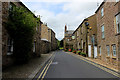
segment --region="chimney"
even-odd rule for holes
[[[65,24],[65,33],[67,30],[67,26]]]

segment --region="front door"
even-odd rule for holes
[[[88,57],[91,57],[91,45],[88,45]]]
[[[97,58],[97,46],[94,46],[94,58]]]

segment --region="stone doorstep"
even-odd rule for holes
[[[96,63],[96,59],[94,62],[93,60],[95,59],[91,59],[87,57],[82,57],[84,56],[78,55],[81,57],[92,62],[97,64],[101,66],[111,70],[118,73],[118,70],[105,64],[99,62],[97,61]],[[67,52],[75,55],[77,55],[71,52]],[[101,61],[101,60],[100,59],[100,61]]]
[[[41,69],[49,60],[53,55],[53,52],[50,52],[52,55],[45,60],[33,73],[28,76],[28,79],[31,80],[29,79],[33,80],[34,77],[35,79],[35,77],[39,72]],[[27,80],[27,79],[26,78],[26,80]]]

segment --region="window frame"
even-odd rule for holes
[[[101,11],[101,17],[105,16],[104,15],[104,8],[102,6]]]
[[[116,49],[116,45],[114,45],[116,44],[112,45],[112,55],[116,57],[117,56]],[[115,55],[114,53],[115,51]]]
[[[114,1],[119,2],[120,0],[116,0]]]
[[[108,45],[106,46],[107,50],[107,56],[110,56],[110,46]],[[109,50],[109,51],[108,52],[108,50]]]
[[[119,20],[120,16],[120,13],[118,13],[115,17],[115,23],[116,27],[117,31],[116,29],[117,33],[120,33],[120,20],[119,22],[120,18]]]
[[[101,35],[102,39],[106,38],[105,37],[105,32],[104,25],[101,26],[102,37]]]
[[[99,46],[99,53],[101,56],[101,46]]]
[[[13,53],[13,39],[12,39],[8,37],[7,44],[7,55],[12,55]]]

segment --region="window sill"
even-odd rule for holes
[[[113,59],[116,59],[116,56],[112,56]]]
[[[97,55],[100,57],[101,57],[101,55]]]
[[[108,58],[110,58],[110,56],[105,56]]]

